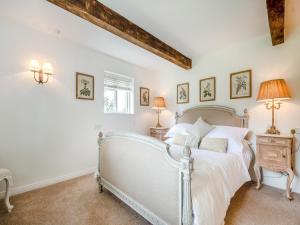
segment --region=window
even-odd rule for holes
[[[105,71],[104,80],[104,113],[122,113],[133,114],[134,112],[133,108],[134,104],[133,103],[134,79],[130,77],[113,73],[111,72]]]

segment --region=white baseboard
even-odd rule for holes
[[[65,181],[78,177],[89,174],[93,173],[97,170],[96,169],[95,167],[91,168],[90,168],[78,171],[64,175],[39,181],[26,185],[23,186],[13,187],[10,189],[11,196],[27,192],[33,190],[41,188],[55,184],[61,182]],[[5,191],[1,191],[0,194],[0,199],[4,198],[5,194]]]

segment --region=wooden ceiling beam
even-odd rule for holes
[[[285,5],[285,0],[266,0],[267,6],[269,24],[272,41],[272,45],[274,46],[279,44],[284,43],[284,25]]]
[[[104,5],[96,0],[46,0],[48,1],[100,27],[124,39],[149,51],[179,66],[185,69],[192,69],[192,60],[185,56],[175,49],[160,40],[127,19]]]

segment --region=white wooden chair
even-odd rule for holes
[[[13,208],[13,207],[10,203],[9,199],[10,191],[10,187],[12,184],[12,175],[10,171],[8,169],[0,168],[0,183],[3,179],[6,183],[6,187],[5,202],[6,207],[9,213],[10,212],[11,212]]]

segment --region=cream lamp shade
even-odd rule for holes
[[[257,98],[257,101],[266,101],[279,100],[283,100],[290,99],[291,97],[288,88],[284,79],[277,79],[275,80],[269,80],[261,83],[259,91]]]
[[[34,72],[38,72],[40,70],[40,66],[38,61],[36,60],[32,60],[30,63],[30,71]]]
[[[48,75],[52,75],[53,73],[53,69],[51,64],[49,63],[44,63],[43,68],[43,72]]]
[[[165,101],[163,97],[155,97],[154,99],[154,103],[152,108],[154,109],[161,110],[165,109],[166,107]]]
[[[152,109],[153,109],[157,110],[157,114],[158,114],[156,127],[162,127],[160,123],[159,116],[162,110],[166,108],[166,106],[165,101],[163,97],[155,97],[154,99],[154,103]]]
[[[280,134],[279,130],[276,128],[274,120],[274,116],[275,110],[279,110],[280,108],[281,102],[279,101],[284,100],[286,100],[291,98],[291,96],[285,81],[284,79],[276,79],[274,80],[269,80],[261,83],[259,91],[257,98],[257,101],[264,101],[267,109],[272,111],[272,124],[270,128],[265,132],[268,134]]]

